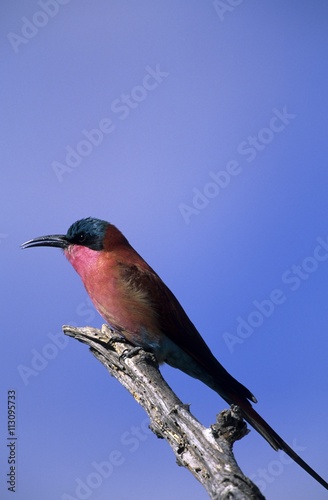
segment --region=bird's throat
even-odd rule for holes
[[[82,279],[84,283],[87,279],[88,273],[93,271],[96,265],[100,253],[96,251],[84,246],[80,245],[70,245],[64,252],[67,258]]]

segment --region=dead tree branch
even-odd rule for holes
[[[79,328],[68,326],[63,327],[64,333],[88,345],[92,353],[107,369],[132,395],[147,413],[150,419],[150,427],[157,437],[166,439],[173,450],[178,464],[187,468],[204,487],[212,499],[246,500],[250,499],[259,500],[265,499],[258,488],[242,473],[235,460],[232,450],[233,443],[248,433],[247,427],[241,416],[237,406],[233,406],[228,410],[222,411],[217,417],[217,422],[209,428],[205,428],[190,412],[188,407],[181,402],[164,380],[158,368],[157,362],[152,355],[127,343],[105,324],[101,330],[89,327]]]

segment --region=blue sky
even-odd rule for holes
[[[20,243],[42,234],[64,233],[73,221],[90,215],[114,222],[174,292],[220,362],[258,397],[257,410],[320,474],[327,477],[327,303],[328,260],[327,187],[328,74],[326,60],[328,5],[322,1],[175,1],[26,1],[6,1],[0,7],[2,79],[1,106],[2,167],[0,243],[3,299],[1,364],[3,376],[0,403],[2,445],[0,449],[0,498],[12,498],[5,485],[7,469],[7,390],[17,391],[17,500],[82,498],[77,486],[90,480],[93,486],[83,494],[93,500],[206,499],[205,491],[188,472],[177,466],[169,446],[149,433],[145,413],[82,344],[60,336],[62,324],[101,326],[102,320],[94,310],[79,279],[58,249],[20,250]],[[254,430],[233,448],[242,470],[260,484],[267,498],[324,499],[325,491],[301,469],[273,451]],[[161,371],[178,395],[207,427],[227,404],[207,387],[168,366]],[[105,460],[113,466],[98,485],[96,469]]]

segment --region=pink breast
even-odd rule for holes
[[[100,314],[107,322],[116,327],[128,330],[132,332],[136,332],[139,326],[131,309],[128,304],[117,275],[117,269],[115,260],[110,260],[109,256],[80,245],[71,245],[64,253],[74,268],[80,276],[89,295],[96,308]]]

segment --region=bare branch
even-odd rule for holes
[[[99,330],[91,327],[79,328],[63,326],[64,333],[88,345],[95,356],[107,369],[132,395],[147,413],[150,419],[150,427],[157,437],[166,439],[174,452],[178,464],[187,468],[206,489],[211,499],[245,500],[250,499],[259,500],[265,499],[258,488],[242,473],[235,460],[232,450],[233,443],[248,433],[246,425],[242,418],[238,406],[233,406],[217,415],[217,422],[209,428],[205,428],[190,412],[188,406],[184,405],[167,384],[163,378],[153,355],[130,345],[106,324]]]

